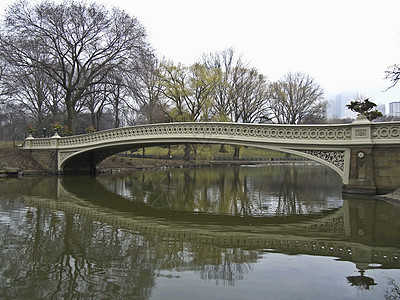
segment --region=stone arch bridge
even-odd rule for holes
[[[332,169],[341,176],[344,186],[343,192],[369,194],[392,191],[400,187],[400,122],[372,123],[365,119],[358,119],[351,124],[335,125],[278,125],[231,123],[201,122],[154,124],[112,129],[88,134],[65,137],[61,137],[56,134],[50,138],[38,138],[28,137],[21,147],[40,163],[47,171],[55,173],[95,173],[97,165],[106,158],[114,154],[134,148],[139,148],[158,145],[194,143],[199,144],[227,144],[253,147],[280,151],[301,156],[322,164]]]

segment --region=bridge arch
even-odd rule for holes
[[[66,157],[60,165],[60,169],[64,172],[72,171],[73,172],[81,171],[86,173],[89,172],[94,173],[98,164],[105,159],[117,153],[123,152],[135,148],[142,148],[154,146],[189,144],[206,144],[231,145],[258,148],[260,149],[277,151],[295,155],[309,159],[312,161],[319,163],[333,170],[341,177],[344,184],[348,184],[348,178],[345,176],[344,163],[333,163],[331,158],[329,161],[328,156],[335,157],[339,152],[333,152],[329,149],[319,150],[319,157],[314,149],[314,155],[305,150],[304,151],[291,149],[272,145],[262,145],[249,141],[243,141],[237,140],[231,141],[203,138],[188,139],[183,143],[182,141],[173,143],[169,140],[170,139],[127,144],[122,145],[118,142],[112,143],[106,146],[96,145],[98,146],[89,147],[83,150],[72,153]],[[346,152],[346,149],[341,150]]]

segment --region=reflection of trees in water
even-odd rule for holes
[[[396,300],[400,299],[400,288],[396,283],[394,279],[390,278],[388,278],[388,288],[386,292],[385,293],[385,299],[390,300]]]
[[[207,263],[198,265],[195,270],[200,271],[201,278],[207,280],[213,280],[217,285],[222,281],[223,284],[234,285],[237,280],[242,280],[244,275],[252,270],[252,266],[251,263],[255,263],[259,254],[255,251],[248,251],[236,248],[230,249],[223,249],[223,251],[215,251],[216,247],[209,247],[208,252],[198,251],[195,255],[194,261],[206,261]]]
[[[28,297],[37,299],[52,298],[74,299],[80,297],[86,299],[107,299],[111,298],[126,299],[136,298],[145,299],[150,297],[160,270],[170,270],[175,271],[196,270],[203,279],[213,279],[217,283],[231,284],[243,278],[243,274],[250,269],[250,264],[255,262],[259,254],[257,251],[224,248],[203,244],[186,242],[156,235],[141,235],[99,223],[88,217],[37,208],[24,211],[21,207],[16,209],[19,213],[8,226],[1,226],[2,246],[0,250],[2,280],[0,284],[0,290],[10,298]]]
[[[22,295],[28,298],[35,299],[55,298],[74,299],[80,298],[89,299],[123,298],[131,296],[148,298],[155,283],[151,258],[147,254],[148,244],[142,236],[129,236],[118,230],[75,215],[57,214],[47,210],[38,209],[27,216],[23,216],[13,224],[14,230],[20,229],[8,235],[6,243],[10,244],[9,250],[1,253],[11,258],[1,264],[3,277],[7,277],[7,286],[0,287],[10,299],[14,296],[18,298]]]
[[[321,166],[301,166],[287,165],[285,166],[277,166],[269,168],[265,168],[265,173],[250,177],[254,195],[252,198],[259,197],[258,210],[262,213],[272,213],[277,216],[283,216],[307,214],[317,213],[330,208],[337,207],[341,198],[340,178],[330,170]],[[258,196],[259,190],[263,193],[262,197]]]
[[[285,215],[290,215],[301,214],[303,213],[302,208],[302,204],[299,200],[298,192],[297,187],[297,169],[285,169],[282,180],[280,180],[279,191],[278,203],[276,213],[278,216]]]
[[[333,172],[323,167],[295,166],[273,166],[269,167],[246,168],[236,167],[224,167],[201,169],[191,169],[137,172],[120,178],[126,184],[121,184],[115,179],[114,186],[108,188],[135,201],[144,202],[153,207],[164,209],[244,216],[276,215],[281,216],[320,212],[321,210],[330,208],[326,199],[330,197],[335,200],[333,206],[338,207],[337,199],[341,199],[340,180]],[[104,185],[110,185],[106,178],[101,179]],[[116,189],[116,185],[126,188]]]

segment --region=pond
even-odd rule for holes
[[[232,166],[208,168],[189,168],[139,171],[125,174],[106,174],[95,177],[74,176],[9,178],[0,180],[0,299],[6,299],[386,299],[399,299],[400,271],[400,205],[375,199],[370,196],[347,196],[342,194],[340,178],[332,171],[319,165],[278,165],[274,166]]]

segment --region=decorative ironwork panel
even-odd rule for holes
[[[77,152],[79,151],[70,151],[68,152],[59,152],[59,165],[61,165],[68,157]]]
[[[345,151],[337,150],[329,151],[331,150],[304,150],[301,152],[311,155],[328,162],[340,169],[342,171],[344,171],[345,161]]]

